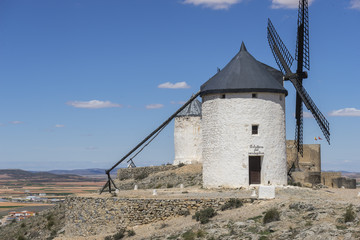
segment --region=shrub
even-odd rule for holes
[[[162,229],[168,226],[168,224],[164,223],[162,223],[159,228],[160,229]]]
[[[118,230],[120,231],[118,232],[112,236],[112,238],[113,240],[117,240],[122,239],[125,235],[125,229],[120,229],[122,230]]]
[[[243,206],[243,204],[240,199],[231,198],[231,199],[222,206],[221,207],[221,211],[223,211],[229,209],[239,208],[239,207]]]
[[[216,215],[216,211],[212,208],[211,207],[209,208],[203,209],[199,211],[197,211],[193,217],[196,221],[200,221],[201,225],[202,224],[208,223],[210,218],[214,217]]]
[[[280,214],[277,209],[273,208],[272,208],[267,211],[266,212],[264,216],[263,221],[264,224],[269,223],[275,221],[279,221],[280,219]]]
[[[51,212],[48,216],[47,214],[47,217],[46,217],[48,221],[49,221],[53,219],[53,214]]]
[[[355,212],[353,210],[353,206],[351,203],[346,209],[346,211],[344,215],[344,221],[347,222],[351,222],[355,220]]]
[[[186,240],[194,240],[196,236],[196,235],[193,231],[189,230],[183,234],[182,235],[183,239]]]
[[[185,166],[185,164],[183,163],[179,163],[178,166],[179,168]]]
[[[127,232],[128,236],[134,236],[136,234],[134,230],[130,229],[132,230],[128,230]]]
[[[22,224],[21,222],[21,228],[25,228],[26,226],[27,225],[23,222]]]
[[[288,181],[288,185],[301,187],[302,186],[300,182],[295,182],[294,180],[290,179]]]
[[[187,216],[191,214],[190,213],[188,209],[183,209],[179,210],[178,214],[183,216]]]
[[[147,176],[148,178],[148,174],[145,172],[143,172],[135,176],[135,180],[141,180],[146,178]]]
[[[49,220],[51,221],[48,221],[47,225],[47,229],[49,229],[49,231],[54,224],[55,224],[53,220]]]
[[[167,188],[173,188],[173,184],[169,183],[167,183]]]
[[[21,236],[18,236],[17,240],[26,240],[26,239],[23,235],[19,235]]]
[[[199,229],[196,234],[197,239],[198,238],[202,238],[205,237],[206,233],[206,232],[200,229]]]
[[[57,235],[57,231],[56,230],[52,230],[51,233],[51,237],[55,237]]]

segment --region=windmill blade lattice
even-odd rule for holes
[[[270,19],[268,19],[267,34],[268,41],[273,54],[276,61],[279,67],[283,73],[285,75],[291,73],[291,72],[290,68],[294,60],[287,48],[276,31]]]
[[[295,143],[298,151],[303,157],[303,109],[302,102],[311,112],[318,124],[329,144],[330,144],[330,132],[329,123],[317,107],[308,94],[302,84],[303,79],[307,78],[307,73],[303,71],[303,68],[310,70],[309,49],[309,23],[308,0],[299,0],[297,31],[296,53],[295,58],[297,61],[297,68],[295,73],[292,72],[290,68],[294,59],[292,57],[276,31],[270,19],[268,19],[267,36],[269,44],[277,64],[284,75],[284,80],[290,80],[293,84],[296,90],[296,107],[295,114],[296,120]]]
[[[302,100],[307,108],[312,114],[317,122],[325,137],[329,144],[330,144],[330,128],[329,123],[324,116],[317,107],[305,89],[296,79],[292,79],[291,81],[299,94]]]
[[[308,1],[300,0],[299,0],[298,19],[298,25],[296,51],[295,59],[298,61],[300,60],[303,64],[303,65],[306,69],[310,70],[309,48],[309,20],[308,5]]]

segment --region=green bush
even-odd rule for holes
[[[53,220],[49,220],[51,221],[48,221],[47,225],[47,229],[49,229],[49,231],[54,224],[55,224]]]
[[[25,228],[26,226],[27,225],[23,222],[22,224],[21,222],[21,228]]]
[[[23,235],[19,235],[21,236],[18,236],[17,240],[26,240],[26,239]]]
[[[196,234],[197,239],[198,238],[202,238],[205,237],[206,233],[206,232],[200,229],[199,229]]]
[[[134,236],[136,234],[134,230],[128,230],[127,232],[128,236]]]
[[[49,221],[53,219],[53,214],[51,212],[48,216],[47,214],[47,217],[46,217],[48,221]]]
[[[196,237],[196,235],[193,231],[189,230],[183,234],[182,235],[183,239],[186,240],[194,240]]]
[[[221,211],[224,211],[225,210],[238,208],[242,206],[243,206],[243,204],[241,200],[239,199],[232,198],[222,206],[221,207]]]
[[[346,209],[346,211],[344,215],[344,221],[347,222],[353,222],[355,219],[355,212],[353,210],[353,206],[351,203]]]
[[[179,163],[178,166],[179,168],[185,166],[185,164],[183,163]]]
[[[122,239],[125,235],[125,229],[120,229],[122,230],[118,230],[120,231],[118,232],[112,236],[112,239],[114,240],[118,240]]]
[[[186,216],[185,217],[189,215],[190,215],[190,213],[188,209],[181,209],[183,210],[179,210],[178,214],[182,216]]]
[[[216,211],[212,208],[211,207],[209,208],[203,209],[199,211],[197,211],[193,217],[193,219],[196,219],[196,221],[200,221],[201,224],[204,224],[209,222],[210,220],[210,218],[214,217],[216,215]]]
[[[173,188],[173,184],[169,183],[167,183],[167,188]]]
[[[263,221],[264,224],[269,223],[275,221],[279,221],[280,219],[280,214],[277,209],[273,208],[272,208],[267,211],[266,212],[264,216]]]

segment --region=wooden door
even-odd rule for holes
[[[259,156],[249,156],[249,184],[260,184],[261,182],[261,157]]]

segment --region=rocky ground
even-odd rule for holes
[[[306,239],[310,240],[323,239],[360,239],[359,217],[360,215],[360,201],[357,196],[358,190],[338,189],[311,189],[294,187],[277,190],[277,198],[273,200],[256,200],[239,208],[225,211],[219,211],[217,216],[213,217],[209,223],[201,224],[195,221],[191,216],[177,218],[166,222],[160,222],[132,228],[137,235],[130,237],[125,237],[125,239],[235,239]],[[263,219],[266,212],[274,207],[280,214],[280,220],[264,224]],[[345,218],[346,208],[352,204],[354,220],[345,223]]]
[[[350,239],[360,239],[360,197],[358,197],[359,190],[355,189],[308,188],[290,187],[276,189],[276,199],[270,200],[255,200],[251,203],[246,203],[241,207],[235,209],[220,211],[208,223],[202,224],[193,219],[194,212],[187,216],[183,216],[126,229],[123,239],[137,240],[144,239],[179,239],[183,240],[200,239],[259,239],[263,240],[270,239],[337,239],[341,240]],[[249,197],[252,191],[251,189],[224,190],[207,190],[201,189],[201,179],[199,175],[202,167],[186,166],[163,173],[152,174],[143,179],[126,179],[123,183],[117,182],[121,189],[132,189],[134,184],[138,184],[140,191],[120,191],[120,198],[122,193],[131,197],[147,194],[151,195],[152,190],[140,190],[147,188],[153,188],[159,185],[158,192],[160,197],[167,195],[175,196],[177,191],[186,197],[225,197],[238,198]],[[74,238],[66,238],[62,232],[64,215],[64,210],[61,205],[52,210],[48,210],[35,218],[0,228],[0,239],[55,239],[69,240]],[[275,209],[279,214],[279,220],[263,223],[264,216],[269,209]],[[113,239],[114,233],[108,233],[107,235],[75,238],[81,240],[104,239]],[[345,219],[346,209],[352,206],[349,211],[354,218],[349,221]],[[175,188],[184,183],[185,189]],[[104,193],[101,197],[107,197]]]
[[[65,209],[63,204],[59,204],[47,210],[41,212],[35,216],[21,221],[22,222],[15,222],[5,226],[0,227],[0,240],[16,240],[35,239],[44,240],[48,239],[52,239],[61,233],[63,228],[65,224]]]

